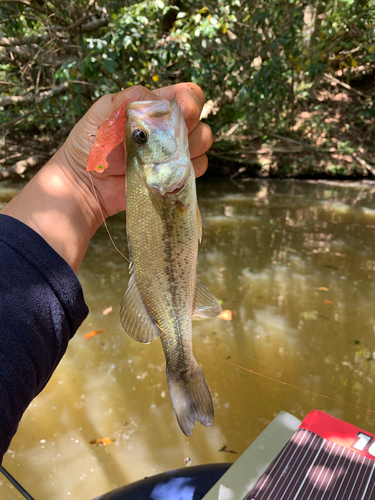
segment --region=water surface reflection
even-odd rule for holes
[[[46,388],[27,411],[3,463],[36,498],[93,498],[103,492],[149,475],[184,466],[184,457],[190,457],[192,464],[234,461],[279,411],[284,409],[302,419],[312,408],[320,409],[375,433],[375,414],[364,409],[375,409],[372,391],[375,367],[374,299],[375,295],[375,190],[373,184],[339,184],[269,181],[251,181],[238,186],[227,183],[214,183],[199,179],[199,197],[203,223],[203,238],[199,256],[199,276],[223,303],[223,308],[234,311],[233,320],[194,320],[194,347],[214,400],[216,421],[211,429],[196,424],[192,437],[186,438],[179,429],[168,395],[164,358],[159,340],[143,346],[123,334],[118,317],[119,305],[128,281],[128,265],[113,248],[104,229],[100,229],[91,244],[79,274],[91,314],[71,343],[66,356]],[[126,251],[125,213],[109,220],[110,231],[119,248]],[[106,446],[89,444],[92,439],[109,436],[114,442]],[[83,339],[84,333],[101,329],[106,331],[90,339]],[[306,391],[281,384],[271,379],[278,379]],[[101,313],[110,305],[114,309],[108,316]],[[239,367],[263,374],[271,378],[264,378]]]

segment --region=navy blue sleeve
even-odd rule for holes
[[[77,277],[66,261],[38,234],[25,224],[11,217],[0,214],[0,463],[5,452],[8,448],[22,415],[34,397],[43,389],[65,352],[69,341],[88,314],[88,309],[84,301],[82,289]]]

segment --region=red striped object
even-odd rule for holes
[[[313,410],[304,420],[287,444],[247,495],[244,500],[375,500],[375,436],[352,425],[337,419],[320,411]]]

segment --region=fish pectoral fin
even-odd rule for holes
[[[201,281],[197,279],[193,314],[199,316],[207,318],[213,318],[217,316],[222,312],[222,308],[215,297]]]
[[[135,340],[145,343],[150,343],[153,339],[158,337],[158,330],[150,316],[146,308],[133,274],[129,282],[128,288],[125,293],[121,303],[120,316],[122,325],[126,333]]]

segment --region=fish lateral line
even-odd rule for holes
[[[183,345],[190,348],[191,347],[195,348],[192,346],[192,342],[191,344],[187,344],[187,343],[182,341],[181,339],[174,336],[170,334],[164,330],[158,325],[156,323],[156,326],[160,332],[164,333],[164,334],[177,342],[180,342],[182,346]]]

